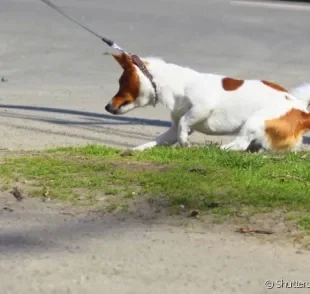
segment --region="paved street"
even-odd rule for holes
[[[107,51],[112,52],[110,48],[93,36],[67,20],[38,0],[0,0],[0,75],[9,80],[5,83],[0,83],[0,130],[2,137],[0,148],[19,149],[31,149],[62,145],[83,144],[91,142],[123,147],[133,146],[145,142],[167,128],[170,124],[168,111],[161,107],[136,110],[121,117],[111,116],[103,110],[106,103],[118,89],[118,80],[121,70],[112,57],[103,55]],[[196,0],[188,1],[166,0],[153,1],[141,0],[131,0],[130,5],[122,0],[105,1],[93,0],[82,1],[64,0],[55,0],[56,4],[61,5],[69,13],[100,33],[113,39],[130,51],[143,56],[159,56],[169,61],[192,67],[198,70],[246,78],[270,79],[288,87],[310,80],[309,74],[310,62],[309,54],[310,42],[308,36],[310,26],[309,11],[269,8],[257,6],[234,4],[220,0],[208,1]],[[195,142],[219,139],[196,134],[191,139]]]

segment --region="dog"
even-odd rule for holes
[[[297,88],[290,91],[275,83],[263,80],[243,80],[210,73],[201,73],[189,68],[166,62],[162,59],[151,57],[140,59],[146,69],[143,70],[136,64],[131,56],[125,53],[112,55],[124,71],[119,80],[119,87],[118,91],[105,107],[106,111],[114,115],[120,115],[141,107],[160,104],[169,109],[172,123],[168,130],[151,141],[135,147],[131,150],[141,151],[158,146],[170,146],[178,142],[183,147],[190,146],[188,138],[195,131],[209,135],[237,135],[249,118],[261,109],[266,109],[289,102],[293,105],[298,105],[299,109],[306,110],[310,102],[310,88]]]
[[[228,144],[227,144],[220,147],[225,150],[246,151],[252,152],[269,151],[275,152],[284,151],[291,151],[295,152],[301,149],[303,134],[308,131],[310,131],[310,113],[304,109],[303,103],[299,104],[291,101],[286,101],[280,104],[275,104],[271,103],[267,108],[264,108],[254,113],[245,123],[236,139]],[[305,84],[295,88],[295,93],[307,93],[310,89],[310,84]]]

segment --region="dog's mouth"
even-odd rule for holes
[[[135,108],[135,107],[132,103],[124,102],[123,104],[116,108],[110,103],[109,103],[105,106],[105,110],[110,113],[114,115],[120,115],[130,111],[131,110]]]
[[[111,104],[107,104],[105,108],[106,111],[112,114],[118,114],[118,109],[113,108]]]
[[[114,115],[121,114],[120,109],[118,108],[112,108],[114,107],[110,104],[108,104],[105,106],[105,110],[110,113]]]

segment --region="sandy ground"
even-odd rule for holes
[[[308,289],[276,288],[282,285],[280,281],[291,282],[298,281],[302,282],[309,281],[309,252],[294,248],[291,244],[286,246],[234,233],[231,227],[213,225],[195,220],[186,225],[180,225],[187,220],[168,217],[155,217],[151,210],[141,210],[132,215],[117,214],[111,215],[104,215],[54,203],[26,198],[23,202],[17,202],[10,193],[0,193],[0,222],[1,226],[0,249],[1,293],[150,293],[304,293],[308,293]],[[268,279],[275,283],[275,290],[268,290],[264,284]]]
[[[131,216],[87,215],[85,211],[77,214],[74,208],[54,203],[45,203],[40,200],[27,199],[22,203],[16,202],[9,193],[0,193],[0,255],[1,293],[114,293],[309,293],[308,289],[276,288],[267,291],[264,280],[309,281],[309,252],[247,238],[227,228],[206,224],[198,230],[172,224],[170,218],[153,219],[147,216]],[[123,117],[113,117],[104,112],[104,106],[117,89],[117,80],[121,71],[111,57],[102,55],[108,49],[95,38],[61,17],[37,0],[0,0],[0,75],[9,81],[0,83],[0,147],[12,150],[31,149],[92,143],[101,143],[124,148],[142,143],[169,127],[169,113],[161,107],[137,110]],[[307,37],[310,27],[308,9],[275,8],[258,5],[230,3],[222,0],[162,0],[154,1],[148,0],[114,1],[86,0],[54,0],[70,13],[101,33],[113,38],[131,51],[142,55],[157,55],[171,61],[205,71],[240,77],[270,79],[289,87],[308,81],[310,64],[309,51],[310,43]],[[195,134],[191,140],[199,142],[212,139],[223,140]],[[76,215],[62,214],[68,211]]]

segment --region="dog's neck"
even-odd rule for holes
[[[147,83],[147,88],[148,92],[152,95],[152,99],[154,107],[158,102],[172,111],[175,106],[175,98],[179,96],[184,96],[186,85],[199,73],[189,68],[183,67],[170,63],[168,63],[160,59],[154,58],[144,58],[143,60],[145,63],[148,70],[152,75],[156,84],[157,93],[157,97],[155,97],[155,92],[151,84],[143,78],[143,84],[146,85]]]

